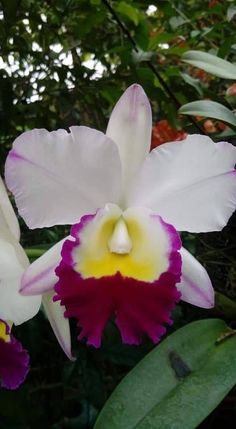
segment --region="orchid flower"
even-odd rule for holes
[[[51,132],[41,129],[25,132],[15,140],[6,164],[6,181],[15,198],[20,214],[31,229],[63,224],[72,224],[70,235],[64,242],[58,243],[28,268],[23,277],[21,291],[25,296],[55,291],[54,299],[66,307],[65,318],[76,317],[80,331],[79,339],[85,338],[88,344],[98,347],[105,327],[109,319],[114,315],[124,343],[139,344],[145,334],[156,344],[171,322],[171,311],[180,299],[203,308],[211,308],[214,304],[214,291],[206,269],[182,246],[178,231],[196,232],[219,231],[225,226],[235,207],[236,201],[236,184],[235,175],[236,149],[226,142],[214,143],[209,137],[193,134],[182,141],[166,143],[149,153],[151,140],[152,120],[150,104],[142,88],[136,83],[126,90],[112,111],[106,134],[84,126],[72,126],[69,132],[61,129]]]
[[[18,222],[8,196],[4,185],[0,177],[0,283],[0,386],[15,390],[24,380],[29,370],[29,357],[27,351],[23,349],[21,343],[15,339],[11,332],[13,324],[19,325],[34,317],[39,310],[41,302],[41,296],[22,296],[19,292],[21,284],[21,278],[24,272],[29,266],[29,261],[24,251],[19,242],[20,235],[20,231]],[[60,325],[60,332],[66,331],[67,337],[67,344],[63,343],[63,347],[70,358],[70,345],[69,326],[66,320],[61,317],[61,310],[58,303],[52,303],[51,298],[51,293],[43,295],[44,307],[60,343],[61,341],[57,326]]]
[[[21,343],[14,338],[11,333],[12,324],[18,325],[32,318],[39,310],[41,300],[40,296],[23,296],[19,293],[21,277],[24,271],[29,265],[27,258],[22,248],[19,243],[19,226],[15,215],[3,183],[0,177],[0,280],[0,376],[0,383],[2,387],[13,389],[17,388],[24,380],[29,370],[29,358],[28,354],[22,347]]]

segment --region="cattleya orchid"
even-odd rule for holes
[[[109,121],[106,134],[84,126],[72,126],[69,132],[60,129],[51,133],[41,128],[26,132],[15,140],[6,164],[6,180],[9,188],[14,194],[20,214],[30,228],[39,228],[62,224],[72,224],[70,236],[53,247],[27,269],[23,277],[21,291],[25,296],[55,291],[54,299],[66,307],[65,318],[77,318],[80,333],[79,338],[96,347],[100,346],[103,331],[109,319],[114,316],[124,342],[130,344],[139,344],[144,334],[157,343],[171,321],[171,311],[180,299],[200,307],[209,308],[214,305],[214,291],[206,269],[182,246],[178,231],[201,232],[222,230],[236,206],[236,186],[235,173],[236,149],[226,142],[214,143],[208,136],[192,135],[181,141],[166,143],[150,152],[152,121],[150,104],[142,88],[136,84],[127,89],[114,108]]]
[[[29,369],[29,357],[27,351],[23,349],[21,343],[15,339],[11,333],[12,324],[18,325],[26,321],[34,316],[38,312],[41,300],[40,296],[23,296],[19,293],[21,277],[24,271],[29,265],[27,258],[19,243],[19,226],[1,178],[0,179],[0,280],[1,278],[0,287],[0,386],[10,389],[15,389],[24,381]]]
[[[8,197],[4,184],[0,177],[0,280],[0,381],[0,386],[10,389],[15,389],[23,382],[29,370],[29,356],[26,350],[24,350],[20,342],[15,339],[11,332],[13,325],[19,325],[34,317],[39,310],[41,302],[41,296],[22,296],[19,291],[21,284],[21,278],[24,272],[29,266],[29,261],[24,251],[19,242],[20,236],[20,231],[18,222]],[[60,326],[60,331],[67,331],[67,341],[68,347],[63,343],[64,350],[70,349],[70,344],[69,325],[62,316],[59,304],[52,302],[50,293],[43,294],[43,302],[45,310],[57,336],[60,343],[61,339],[58,328],[58,323]],[[66,354],[71,357],[69,353]]]

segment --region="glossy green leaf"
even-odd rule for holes
[[[197,91],[200,96],[203,96],[203,91],[201,86],[200,81],[199,79],[196,79],[189,75],[185,73],[181,73],[180,71],[180,74],[183,79],[187,84],[191,86]]]
[[[195,116],[200,116],[212,118],[223,121],[232,125],[236,127],[236,116],[227,108],[223,105],[219,103],[213,101],[207,100],[200,101],[195,101],[184,105],[179,109],[179,113],[181,114]]]
[[[229,62],[214,55],[204,52],[191,50],[186,52],[182,55],[182,60],[185,62],[203,70],[215,76],[227,79],[236,79],[236,65]]]
[[[236,336],[230,334],[226,324],[222,321],[217,319],[195,321],[178,330],[168,337],[142,360],[123,380],[118,386],[105,405],[95,425],[95,429],[168,429],[172,428],[195,429],[200,423],[218,404],[236,383]],[[224,332],[228,334],[227,338],[223,338]]]

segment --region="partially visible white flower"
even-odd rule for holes
[[[19,224],[7,194],[5,187],[0,177],[0,320],[4,321],[10,325],[19,325],[27,321],[36,315],[39,310],[41,303],[41,294],[36,296],[24,296],[19,293],[22,275],[28,269],[30,264],[24,250],[19,242],[20,234]],[[49,298],[50,294],[45,293],[43,297],[44,308],[60,343],[63,343],[63,347],[68,356],[71,357],[69,327],[68,322],[63,316],[63,310],[58,303],[53,303]],[[60,335],[58,332],[58,324],[60,324]]]
[[[29,265],[28,259],[23,249],[19,243],[19,226],[5,189],[2,179],[0,179],[0,319],[13,322],[16,326],[30,319],[38,312],[41,302],[41,296],[31,296],[23,297],[19,292],[21,278],[24,272]]]

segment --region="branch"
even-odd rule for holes
[[[111,14],[118,25],[133,47],[136,52],[139,52],[138,46],[136,42],[130,33],[128,29],[125,24],[121,21],[119,17],[113,8],[108,0],[102,0],[102,1]],[[181,104],[175,95],[176,94],[173,94],[168,85],[157,70],[151,61],[145,61],[145,62],[149,68],[157,78],[161,85],[165,91],[174,102],[175,103],[178,110],[181,106]],[[205,134],[205,133],[193,117],[189,116],[190,119],[192,123],[201,134]]]

